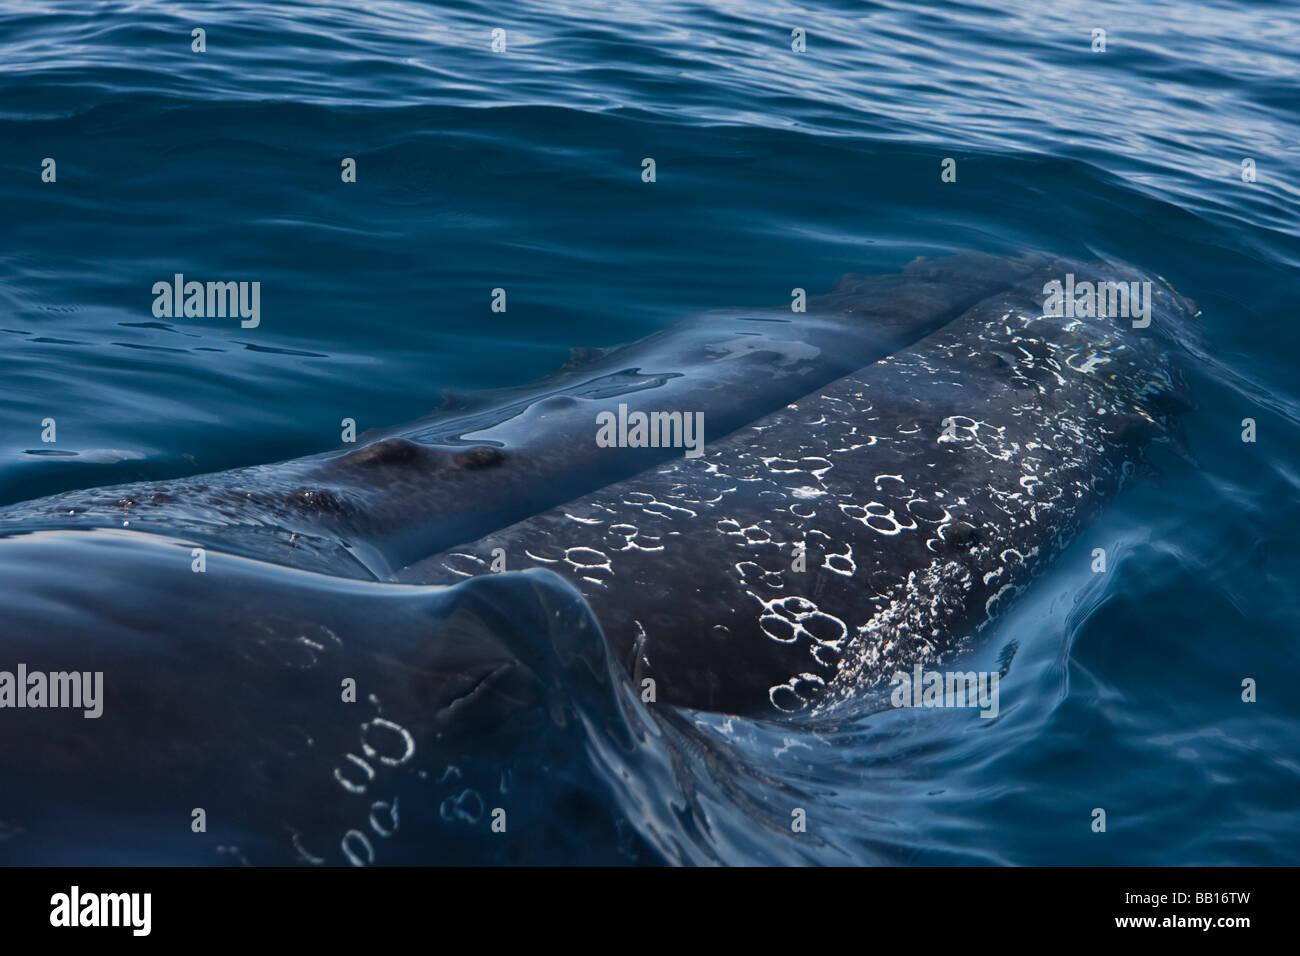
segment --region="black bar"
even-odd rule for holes
[[[1296,873],[1294,869],[1156,868],[912,868],[702,871],[570,869],[215,869],[107,869],[13,868],[0,871],[0,913],[8,940],[77,936],[78,943],[146,938],[170,942],[245,943],[265,938],[336,945],[345,940],[391,945],[403,938],[426,939],[429,946],[466,945],[477,934],[521,934],[537,941],[585,936],[619,946],[638,936],[660,939],[665,946],[683,933],[722,932],[729,941],[792,931],[806,941],[836,922],[865,941],[865,933],[894,934],[943,946],[959,941],[1007,939],[1008,932],[1031,931],[1055,942],[1097,938],[1185,942],[1195,935],[1229,945],[1256,928],[1277,933],[1288,924],[1282,914]],[[132,926],[51,926],[58,893],[68,896],[75,885],[85,915],[87,894],[102,894],[149,894],[149,933],[137,937]],[[143,910],[126,910],[118,898],[119,922],[143,927]]]

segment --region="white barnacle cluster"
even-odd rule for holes
[[[724,518],[717,521],[716,528],[719,533],[732,538],[744,545],[760,545],[772,543],[774,539],[771,530],[762,523],[754,523],[742,527],[735,518]]]
[[[443,556],[440,562],[443,568],[455,576],[467,578],[486,573],[489,569],[488,562],[477,555],[463,552],[452,552]]]
[[[585,581],[604,586],[606,577],[613,577],[614,571],[609,556],[601,550],[583,545],[565,548],[562,560]]]
[[[645,492],[629,492],[622,502],[625,505],[637,508],[646,514],[661,517],[677,516],[695,518],[698,513],[692,509],[683,507],[659,500],[655,495]]]
[[[635,551],[660,552],[666,550],[661,537],[652,535],[642,535],[641,529],[632,524],[624,522],[612,525],[607,530],[607,538],[617,543],[613,550],[617,552]]]
[[[826,551],[823,555],[822,567],[835,574],[851,578],[857,569],[857,565],[854,561],[852,543],[843,543],[844,553]]]
[[[770,472],[777,474],[785,474],[806,473],[820,481],[823,475],[833,467],[832,463],[826,458],[819,456],[805,456],[797,460],[774,456],[760,458]]]
[[[900,515],[888,505],[874,500],[865,504],[841,503],[838,507],[844,515],[883,535],[893,536],[905,531],[916,530],[919,524],[908,515]]]
[[[768,690],[769,699],[775,709],[786,713],[798,713],[808,708],[810,704],[822,697],[827,684],[820,676],[810,673],[803,673],[789,678],[785,683],[773,686]]]
[[[855,629],[854,637],[845,648],[845,657],[824,699],[818,702],[817,711],[824,711],[857,691],[879,685],[904,665],[924,664],[934,659],[944,648],[942,639],[964,607],[964,596],[971,586],[971,572],[958,561],[937,559],[924,568],[912,571],[894,587],[883,607]]]

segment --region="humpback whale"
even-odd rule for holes
[[[633,344],[600,352],[578,353],[565,369],[540,384],[466,399],[452,395],[443,410],[413,424],[366,433],[364,444],[307,458],[164,482],[139,483],[76,491],[0,510],[0,535],[10,528],[115,527],[180,534],[215,549],[331,574],[383,580],[408,563],[482,535],[681,453],[669,448],[601,449],[594,441],[593,416],[602,411],[703,411],[709,435],[723,435],[940,327],[1032,268],[1032,260],[969,254],[913,264],[893,276],[847,276],[829,293],[808,300],[806,313],[772,309],[722,311],[694,317]]]
[[[638,681],[651,679],[659,700],[686,707],[772,717],[861,707],[892,674],[951,658],[994,621],[1037,570],[1067,545],[1084,522],[1135,473],[1150,440],[1176,438],[1174,416],[1189,405],[1186,385],[1171,357],[1172,337],[1113,317],[1078,319],[1043,315],[1043,287],[1059,274],[1096,275],[1080,263],[1051,262],[924,338],[710,444],[705,458],[676,460],[405,568],[397,580],[448,584],[488,570],[488,554],[508,554],[516,567],[547,567],[569,578],[592,606],[612,645]],[[1186,314],[1189,304],[1163,286],[1157,309],[1165,325]]]
[[[1190,403],[1177,358],[1177,336],[1194,307],[1157,279],[1150,325],[1044,314],[1044,286],[1063,277],[1147,278],[1130,267],[1052,258],[968,256],[915,263],[897,277],[848,277],[803,313],[718,313],[576,363],[545,383],[449,405],[420,423],[368,435],[362,447],[206,476],[72,492],[0,509],[0,572],[7,584],[0,670],[103,676],[102,715],[0,697],[0,775],[15,783],[0,790],[0,860],[99,864],[144,855],[159,862],[344,863],[571,860],[584,850],[564,821],[595,821],[615,847],[676,813],[635,788],[637,768],[676,764],[691,746],[680,715],[694,708],[802,725],[883,707],[882,687],[894,671],[956,658],[985,634],[1020,590],[1141,467],[1150,442],[1177,439],[1177,417]],[[597,416],[617,408],[704,411],[708,439],[699,459],[668,448],[603,448],[595,442]],[[529,841],[494,841],[487,826],[526,816]],[[439,860],[418,857],[410,832],[438,832]],[[616,821],[608,807],[638,807],[639,818]],[[594,777],[571,753],[616,771]],[[191,562],[194,547],[209,551],[202,572]]]

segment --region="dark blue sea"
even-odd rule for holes
[[[1300,6],[1259,0],[869,2],[534,0],[515,2],[102,2],[0,3],[0,506],[90,486],[195,475],[327,451],[338,446],[343,417],[373,429],[421,418],[452,393],[524,385],[563,366],[573,349],[628,343],[705,309],[785,305],[795,286],[824,292],[844,273],[892,273],[916,257],[965,250],[1123,259],[1161,276],[1201,309],[1185,340],[1195,409],[1185,415],[1185,451],[1162,453],[999,622],[991,652],[1014,646],[996,721],[954,712],[889,711],[818,733],[710,714],[685,714],[700,744],[684,758],[597,759],[595,746],[556,757],[618,821],[618,840],[584,834],[584,812],[566,816],[571,842],[551,862],[791,862],[917,864],[1295,864],[1300,862],[1300,599]],[[151,286],[174,275],[261,280],[261,323],[154,316]],[[479,815],[460,780],[405,795],[411,818],[394,862],[441,862]],[[758,821],[763,806],[808,807],[813,838]],[[1088,567],[1097,547],[1111,555],[1104,575]],[[58,421],[58,444],[42,443],[43,420]],[[509,289],[508,311],[491,310],[496,287]],[[356,182],[341,181],[342,159],[355,159]],[[1107,809],[1106,833],[1091,828],[1096,807]],[[956,182],[941,180],[943,160],[955,159]]]

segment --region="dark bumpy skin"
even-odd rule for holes
[[[980,300],[1028,273],[1035,261],[967,254],[933,261],[918,260],[896,276],[845,277],[829,294],[809,300],[807,313],[793,314],[790,309],[707,314],[618,349],[587,355],[544,383],[456,403],[428,419],[371,436],[370,443],[310,458],[164,482],[132,484],[72,492],[0,509],[0,534],[44,528],[117,527],[182,535],[214,549],[304,569],[360,578],[383,578],[405,565],[677,456],[676,449],[625,450],[613,456],[593,443],[596,413],[626,403],[630,410],[706,412],[707,436],[719,437],[929,333]]]
[[[405,569],[399,580],[448,583],[486,571],[493,548],[503,548],[509,568],[546,567],[568,576],[590,602],[615,651],[638,679],[654,678],[659,700],[689,707],[752,714],[825,713],[846,702],[861,701],[898,671],[942,661],[989,624],[1132,471],[1146,442],[1168,433],[1171,415],[1187,404],[1162,331],[1189,318],[1186,304],[1155,279],[1151,328],[1133,329],[1129,320],[1042,318],[1044,283],[1073,271],[1080,281],[1096,271],[1080,263],[1056,262],[907,349],[844,378],[706,447],[704,458],[675,461]],[[792,570],[798,543],[806,545],[806,571]],[[1148,278],[1127,271],[1102,278]]]

